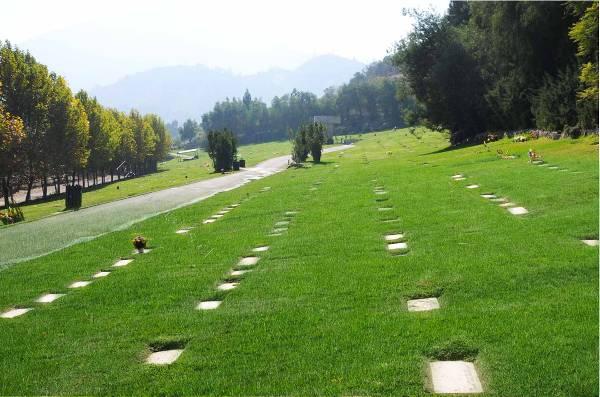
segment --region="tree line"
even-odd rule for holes
[[[9,199],[15,189],[26,186],[27,192],[26,201],[30,201],[32,188],[38,183],[42,188],[44,197],[48,196],[48,186],[54,186],[56,193],[60,193],[60,184],[95,184],[100,180],[103,184],[108,175],[113,179],[156,171],[157,162],[166,157],[171,144],[170,137],[162,120],[155,114],[142,115],[134,109],[128,114],[104,107],[83,90],[73,95],[64,78],[48,70],[46,66],[38,63],[32,55],[13,46],[8,41],[0,44],[0,175],[5,206],[9,206]]]
[[[598,130],[598,2],[467,2],[451,1],[447,14],[441,16],[428,12],[411,12],[416,21],[408,37],[398,43],[392,62],[402,71],[411,91],[418,100],[418,116],[429,125],[450,129],[453,142],[460,142],[486,131],[507,131],[534,128],[566,132],[577,136],[582,130]]]
[[[400,96],[398,94],[405,85],[398,68],[392,64],[391,57],[369,65],[363,72],[357,73],[347,84],[326,89],[324,95],[319,98],[315,94],[294,89],[291,93],[274,97],[269,106],[260,99],[254,98],[248,90],[242,97],[229,99],[215,104],[214,109],[202,116],[201,128],[205,131],[228,129],[235,131],[241,143],[262,142],[287,139],[290,130],[297,130],[301,126],[312,121],[314,115],[340,115],[342,124],[336,128],[336,133],[362,132],[404,126],[406,122],[415,111],[417,104],[413,96],[409,94]],[[188,120],[180,132],[184,134],[193,130],[192,120]],[[181,140],[191,139],[192,135],[186,134]]]

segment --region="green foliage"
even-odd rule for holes
[[[182,141],[190,143],[195,139],[200,131],[200,127],[195,120],[188,119],[184,122],[183,126],[179,128],[179,134]]]
[[[577,121],[576,94],[579,85],[578,85],[576,72],[571,68],[567,68],[566,70],[560,71],[556,77],[546,75],[544,82],[532,98],[532,112],[535,119],[535,123],[538,128],[555,131],[561,131],[565,125],[575,125]]]
[[[239,132],[240,142],[260,142],[285,139],[285,131],[298,129],[301,125],[311,122],[314,115],[340,115],[342,124],[336,127],[336,133],[366,131],[404,126],[403,110],[415,108],[414,96],[405,90],[402,96],[397,95],[402,80],[399,69],[393,65],[390,57],[368,66],[363,72],[357,73],[348,83],[336,88],[332,87],[326,89],[324,94],[320,99],[311,93],[294,90],[289,94],[274,97],[269,106],[258,99],[252,97],[249,91],[245,92],[242,99],[235,98],[216,103],[213,110],[201,116],[204,130],[214,130],[228,128]]]
[[[307,139],[306,132],[305,128],[301,128],[293,134],[292,144],[293,142],[292,151],[292,160],[296,163],[301,163],[305,162],[308,157],[310,151]]]
[[[599,33],[598,29],[599,23],[599,7],[598,2],[592,2],[585,10],[582,14],[578,22],[573,25],[569,32],[569,36],[577,45],[577,56],[581,63],[579,79],[582,85],[581,89],[578,93],[578,104],[581,115],[580,120],[584,126],[593,126],[598,129],[598,111],[599,83],[598,48],[599,44],[598,39]],[[587,3],[573,5],[574,14],[577,14],[577,8],[587,4]]]
[[[45,187],[49,176],[54,176],[57,182],[70,178],[73,182],[76,174],[82,177],[89,172],[95,174],[99,171],[103,176],[108,170],[112,174],[124,160],[142,173],[156,168],[156,161],[165,158],[170,144],[163,122],[156,115],[142,116],[134,110],[129,121],[124,120],[128,117],[119,112],[103,108],[95,98],[91,98],[82,90],[74,96],[63,78],[53,73],[49,73],[46,67],[36,61],[34,57],[5,42],[0,45],[0,103],[8,113],[22,120],[25,134],[20,145],[20,163],[18,168],[11,170],[4,183],[11,191],[11,179],[26,181],[29,190],[38,178]]]
[[[511,130],[537,127],[561,130],[563,126],[578,123],[589,127],[592,110],[598,106],[575,104],[577,77],[571,69],[576,62],[576,48],[570,37],[579,44],[579,57],[597,57],[598,46],[597,31],[598,19],[597,2],[590,5],[584,13],[579,5],[550,2],[450,2],[447,15],[441,16],[426,12],[413,12],[415,23],[412,32],[398,44],[393,62],[405,72],[407,82],[419,103],[425,106],[425,116],[429,124],[438,125],[451,131],[453,143],[463,141],[487,130]],[[597,86],[597,69],[592,65],[581,68],[588,79],[588,88]],[[416,117],[408,110],[406,115],[410,122]],[[582,15],[581,20],[571,28],[577,17]],[[590,97],[597,101],[597,93],[591,93]],[[580,100],[585,97],[584,90],[579,93]],[[579,14],[568,10],[579,10]]]
[[[306,125],[302,128],[306,130],[306,138],[309,149],[314,162],[319,163],[321,158],[323,144],[325,143],[326,139],[326,129],[324,125],[320,123],[311,123]]]
[[[209,131],[207,135],[207,151],[213,163],[214,172],[229,171],[232,169],[234,160],[237,154],[237,140],[234,134],[230,130],[224,129],[220,131]]]
[[[306,162],[309,152],[315,162],[319,163],[321,158],[322,148],[327,139],[325,126],[323,124],[314,122],[303,125],[293,134],[292,139],[293,144],[292,151],[292,160],[297,163]]]

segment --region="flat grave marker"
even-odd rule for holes
[[[416,312],[425,311],[429,311],[439,309],[440,307],[438,299],[435,296],[430,298],[414,299],[407,301],[407,305],[408,311]]]
[[[251,250],[254,252],[264,252],[268,250],[269,250],[270,247],[268,246],[260,246],[253,249]]]
[[[100,278],[108,276],[112,272],[106,271],[100,271],[96,273],[91,277],[96,278]]]
[[[476,393],[482,393],[483,389],[475,368],[474,363],[463,361],[436,361],[429,364],[431,375],[431,380],[434,393],[441,393],[456,394],[461,393],[465,394]]]
[[[466,186],[467,189],[474,189],[479,188],[479,185],[475,184],[470,185]]]
[[[586,240],[581,240],[583,243],[589,246],[599,246],[599,240],[595,239],[584,239]]]
[[[520,215],[527,214],[528,212],[528,210],[526,208],[522,207],[509,207],[508,210],[511,214],[516,215]]]
[[[29,311],[33,309],[31,308],[15,308],[5,312],[0,315],[1,318],[5,318],[9,319],[17,317],[22,315],[28,312]]]
[[[183,351],[183,349],[173,349],[169,350],[154,352],[149,355],[146,360],[146,363],[154,365],[166,365],[171,364],[177,360]]]
[[[399,233],[395,234],[389,234],[384,236],[385,241],[395,241],[404,238],[404,235]]]
[[[62,294],[51,293],[43,295],[36,300],[36,302],[41,303],[50,303],[56,300],[65,295],[66,294]]]
[[[221,291],[228,291],[237,288],[237,286],[240,284],[236,282],[225,282],[227,283],[223,283],[217,286],[217,289]]]
[[[121,259],[112,265],[114,267],[122,267],[126,266],[132,262],[134,260],[132,259]]]
[[[247,257],[244,257],[239,261],[238,265],[241,266],[250,266],[254,265],[258,262],[260,258],[258,257],[251,256]]]
[[[216,309],[221,305],[222,301],[202,301],[197,305],[196,309],[199,310],[212,310]]]
[[[408,244],[404,242],[399,242],[397,243],[391,243],[387,245],[387,249],[390,251],[404,250],[408,249]]]
[[[77,288],[82,288],[87,286],[92,283],[90,282],[92,281],[76,281],[69,285],[68,288],[76,289]]]

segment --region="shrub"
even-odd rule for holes
[[[221,131],[209,131],[207,135],[207,151],[212,161],[215,172],[224,171],[230,171],[233,167],[233,162],[237,154],[237,140],[234,134],[230,130],[224,129]]]
[[[320,123],[311,123],[304,127],[306,130],[306,137],[310,152],[314,162],[319,163],[321,157],[323,144],[326,142],[326,135],[325,133],[326,129],[324,125]]]
[[[303,125],[300,128],[293,136],[292,158],[294,162],[299,163],[306,161],[309,152],[316,163],[320,162],[323,144],[325,143],[327,138],[325,133],[326,129],[323,124],[315,122]]]
[[[303,163],[307,159],[309,152],[308,145],[306,137],[306,129],[302,128],[296,132],[293,136],[292,159],[295,163]]]

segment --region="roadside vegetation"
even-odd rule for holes
[[[157,172],[132,179],[123,180],[87,191],[83,193],[83,203],[82,208],[113,201],[198,181],[217,176],[214,172],[211,160],[206,152],[199,150],[199,156],[197,160],[182,161],[178,158],[157,164]],[[290,149],[290,142],[273,142],[269,143],[243,146],[238,148],[239,153],[246,161],[246,166],[251,167],[259,162],[275,157],[287,155]],[[31,221],[46,216],[61,212],[66,208],[64,198],[58,198],[49,201],[34,203],[20,207],[27,221]]]

